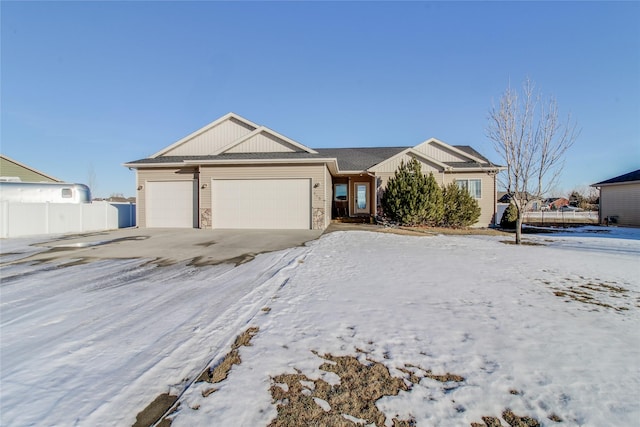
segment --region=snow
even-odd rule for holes
[[[3,256],[0,302],[0,424],[8,426],[43,425],[133,425],[137,413],[162,393],[180,394],[180,409],[173,417],[173,426],[223,425],[266,426],[277,414],[269,390],[276,375],[297,372],[335,384],[341,380],[337,375],[319,369],[323,354],[351,355],[385,364],[394,376],[407,378],[401,370],[408,364],[439,374],[452,373],[466,378],[456,387],[427,378],[396,396],[381,398],[377,404],[388,419],[414,417],[418,425],[469,425],[485,416],[499,417],[506,408],[537,419],[544,425],[556,425],[547,418],[553,413],[564,419],[563,425],[634,425],[640,417],[640,230],[594,227],[553,234],[524,235],[526,241],[541,244],[514,246],[491,236],[435,236],[415,237],[354,231],[330,233],[306,246],[261,255],[241,266],[190,267],[183,264],[159,267],[142,260],[103,260],[85,264],[7,263],[34,251],[34,239],[2,240],[2,252],[17,254]],[[222,358],[237,335],[250,326],[261,328],[248,347],[240,347],[241,364],[234,366],[227,379],[214,387],[219,390],[203,398],[202,391],[212,385],[193,382],[201,370]],[[576,290],[585,291],[599,305],[586,303],[567,296]],[[315,399],[324,411],[330,410],[326,401]],[[344,414],[345,419],[356,421],[355,414]]]

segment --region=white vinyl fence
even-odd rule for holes
[[[71,233],[108,230],[135,226],[135,204],[107,202],[103,201],[88,203],[73,204],[53,203],[14,203],[5,201],[0,203],[0,238],[20,237],[37,235]]]
[[[525,212],[524,219],[525,223],[530,222],[542,223],[546,222],[553,223],[598,223],[599,217],[598,212],[590,211],[538,211],[534,212]]]
[[[597,211],[575,211],[537,211],[525,212],[524,217],[524,223],[527,224],[541,225],[548,224],[598,224],[599,220],[599,215]],[[496,223],[499,224],[504,212],[509,205],[508,203],[498,203],[497,206]]]

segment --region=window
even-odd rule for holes
[[[347,201],[347,184],[335,184],[334,189],[334,200],[337,201]]]
[[[64,188],[61,190],[62,194],[62,198],[72,198],[73,195],[72,190],[71,188]]]
[[[468,179],[464,180],[456,180],[456,183],[460,189],[465,189],[469,192],[471,196],[477,199],[480,199],[482,195],[481,188],[481,179]]]

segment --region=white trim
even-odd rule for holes
[[[383,165],[388,162],[398,157],[406,155],[412,155],[419,158],[423,160],[434,164],[440,167],[445,171],[448,171],[454,168],[415,150],[413,146],[398,153],[367,169],[367,171],[375,170]]]
[[[358,181],[354,181],[353,184],[354,206],[354,215],[363,214],[367,214],[365,213],[371,214],[371,201],[370,192],[371,194],[370,182]],[[357,189],[358,185],[365,185],[365,208],[361,210],[358,206],[358,194]]]
[[[479,200],[483,199],[482,183],[482,179],[480,178],[463,178],[457,179],[455,177],[453,182],[457,184],[458,186],[458,182],[466,181],[467,185],[466,189],[467,191],[474,199]],[[480,197],[476,197],[476,195],[475,194],[471,194],[469,183],[471,181],[476,181],[480,183],[479,187],[480,193]],[[458,188],[460,188],[459,185]]]
[[[425,161],[435,164],[439,166],[445,171],[449,171],[454,169],[453,167],[448,165],[433,158],[427,155],[417,151],[412,148],[411,147],[410,152],[410,153],[416,155],[414,156],[419,157]]]
[[[155,153],[149,158],[155,158],[161,156],[171,150],[181,145],[203,133],[232,118],[233,118],[255,129],[260,127],[260,126],[232,112],[230,112],[225,115],[208,124],[185,137]]]
[[[289,144],[306,152],[313,154],[317,154],[318,153],[314,150],[287,137],[264,126],[260,126],[250,133],[242,137],[219,149],[212,153],[214,155],[218,155],[223,153],[237,146],[251,138],[263,132],[271,135]]]
[[[126,163],[122,165],[125,167],[137,169],[142,168],[152,168],[175,167],[184,167],[185,165],[184,161],[180,162],[162,163],[139,163],[135,164],[131,163]]]
[[[414,148],[424,144],[429,144],[433,142],[443,147],[471,160],[475,161],[479,163],[486,163],[486,161],[465,152],[457,148],[435,138],[430,138],[415,146]]]
[[[592,184],[591,187],[598,188],[602,187],[606,187],[620,185],[624,185],[639,184],[640,180],[634,180],[632,181],[627,181],[610,183],[602,184]]]
[[[136,169],[143,168],[183,167],[196,165],[235,164],[294,164],[298,163],[307,164],[314,163],[325,164],[333,174],[338,175],[342,173],[338,169],[337,158],[307,158],[305,159],[217,159],[195,160],[183,160],[182,162],[162,163],[125,163],[123,166]],[[356,173],[363,173],[361,171]]]
[[[486,167],[481,167],[459,168],[452,168],[446,172],[453,173],[477,172],[497,172],[502,171],[507,169],[506,167],[496,166],[488,166]]]

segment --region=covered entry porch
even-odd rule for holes
[[[332,181],[332,219],[349,218],[368,218],[376,215],[378,200],[375,184],[376,180],[374,176],[367,174],[354,175],[333,177]]]

